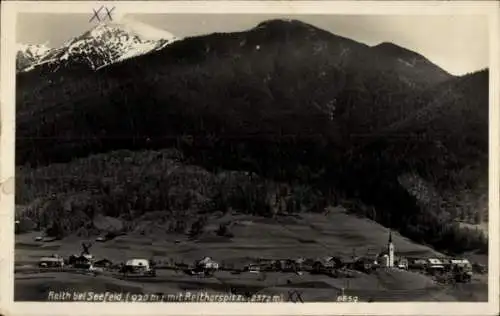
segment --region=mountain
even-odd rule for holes
[[[444,81],[450,78],[450,74],[436,65],[420,54],[399,46],[393,43],[385,42],[372,47],[373,50],[386,56],[392,57],[395,62],[394,67],[398,68],[398,71],[404,71],[406,69],[412,72],[418,72],[420,77],[424,78],[428,77],[430,81],[440,80]]]
[[[54,102],[71,107],[71,102],[82,102],[84,111],[101,111],[90,104],[101,104],[109,111],[118,111],[117,116],[130,115],[123,111],[124,103],[143,102],[131,100],[151,100],[152,104],[132,120],[143,120],[152,111],[148,119],[155,117],[161,123],[135,122],[135,133],[160,141],[163,137],[165,125],[175,134],[197,120],[193,115],[202,115],[206,125],[210,119],[214,133],[224,129],[226,134],[270,135],[279,134],[310,134],[319,129],[331,138],[357,133],[371,132],[401,106],[401,100],[418,88],[407,85],[408,80],[421,88],[443,81],[441,77],[431,80],[427,77],[421,78],[418,72],[406,71],[400,74],[393,69],[394,59],[373,52],[369,46],[335,35],[298,21],[266,21],[246,32],[206,35],[175,42],[158,51],[103,68],[97,74],[73,68],[52,73],[39,69],[18,75],[18,95],[27,95],[18,103],[19,115],[33,117],[43,112],[45,107],[53,107]],[[108,134],[128,135],[131,131],[128,118],[123,118],[119,131],[107,130]],[[97,120],[62,129],[71,131],[81,128],[89,129]],[[49,134],[56,130],[45,124],[39,132],[44,133],[45,125]],[[81,116],[68,120],[65,124],[85,119]],[[102,136],[104,126],[96,127],[95,132]],[[70,100],[64,100],[57,91],[62,91]],[[129,86],[135,87],[124,94],[121,90]],[[23,122],[19,120],[19,132],[23,133]],[[40,153],[50,150],[51,146],[44,146]],[[79,116],[78,112],[70,112],[70,116]],[[281,115],[286,115],[289,119],[284,121]],[[187,125],[174,127],[180,122]],[[296,117],[304,118],[297,122]]]
[[[294,20],[271,20],[245,32],[211,34],[178,40],[160,49],[91,71],[87,68],[62,67],[53,72],[41,68],[17,74],[16,164],[40,168],[44,165],[65,164],[76,158],[123,149],[144,150],[175,148],[187,156],[189,164],[200,165],[212,172],[222,169],[249,171],[276,182],[303,185],[318,193],[318,205],[348,199],[356,201],[355,210],[420,241],[436,244],[442,242],[444,233],[448,241],[458,234],[450,219],[450,193],[465,197],[452,201],[459,204],[481,192],[480,184],[484,179],[487,137],[488,81],[487,71],[460,77],[451,76],[421,56],[413,67],[403,66],[401,61],[417,54],[409,51],[378,49]],[[427,191],[436,192],[432,204],[414,192],[419,183],[428,183]],[[440,201],[448,201],[449,205],[441,208]],[[465,146],[475,140],[477,146]]]
[[[50,52],[51,48],[47,47],[46,45],[40,44],[17,44],[16,64],[16,68],[18,72],[34,64],[37,64],[46,54]]]
[[[104,66],[156,50],[160,49],[176,40],[175,36],[167,32],[158,30],[135,21],[122,21],[120,22],[101,23],[79,36],[74,38],[65,43],[62,47],[52,50],[40,58],[37,63],[33,63],[31,67],[25,70],[31,70],[36,67],[51,71],[55,71],[62,67],[82,67],[96,70]]]

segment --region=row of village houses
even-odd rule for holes
[[[450,272],[460,273],[470,280],[473,266],[467,259],[455,258],[433,258],[396,256],[395,249],[390,233],[387,245],[383,251],[373,256],[363,256],[359,257],[353,256],[333,256],[317,259],[257,259],[243,267],[238,268],[233,266],[230,268],[224,265],[220,265],[208,256],[194,262],[190,270],[188,265],[184,265],[184,268],[194,273],[212,274],[213,272],[221,269],[226,270],[256,272],[272,271],[281,272],[298,272],[306,271],[334,276],[339,274],[339,270],[356,270],[361,272],[368,273],[378,268],[390,268],[408,270],[415,270],[431,274]],[[142,259],[132,259],[120,265],[115,265],[110,260],[104,259],[96,261],[88,250],[89,246],[84,246],[84,250],[81,255],[72,255],[66,260],[56,255],[49,257],[41,258],[39,265],[43,267],[61,267],[67,264],[76,268],[92,270],[101,270],[114,267],[125,273],[143,272],[149,275],[155,275],[155,269],[161,267],[152,260]]]
[[[381,267],[392,268],[407,270],[419,270],[423,272],[434,273],[445,272],[450,270],[454,267],[461,267],[472,270],[472,264],[466,259],[442,258],[411,258],[399,257],[395,258],[394,266],[389,266],[379,259],[370,256],[366,256],[355,258],[344,258],[336,256],[316,259],[257,259],[246,265],[238,268],[234,266],[230,268],[221,265],[209,257],[205,257],[199,260],[195,261],[193,265],[185,265],[185,268],[189,266],[217,270],[221,269],[228,270],[239,270],[253,272],[275,271],[278,272],[293,272],[306,271],[320,273],[326,273],[341,269],[349,269],[367,273]],[[128,260],[125,264],[117,265],[107,259],[96,260],[90,255],[85,254],[81,255],[72,255],[67,260],[57,255],[40,258],[39,267],[63,267],[67,265],[77,268],[93,270],[94,269],[105,269],[122,266],[131,267],[160,268],[162,265],[152,260],[137,258]]]

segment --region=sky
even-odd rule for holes
[[[398,15],[300,15],[224,14],[132,14],[124,18],[140,22],[168,32],[179,38],[219,32],[229,32],[249,29],[266,20],[277,18],[297,19],[333,33],[370,45],[374,45],[384,42],[391,42],[421,54],[445,70],[455,75],[461,75],[488,67],[489,47],[488,21],[485,16],[463,15],[410,15],[406,16]],[[51,47],[58,47],[68,40],[93,27],[96,22],[88,22],[91,17],[87,14],[21,13],[17,17],[16,37],[17,43],[30,44],[45,44]]]

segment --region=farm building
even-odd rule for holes
[[[51,257],[44,257],[40,258],[39,262],[39,266],[42,267],[64,267],[64,259],[58,256],[53,256]]]

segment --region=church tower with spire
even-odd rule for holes
[[[392,239],[392,231],[390,231],[389,236],[388,243],[387,248],[388,246],[387,252],[388,258],[388,262],[387,266],[392,268],[393,266],[394,268],[394,245]]]

